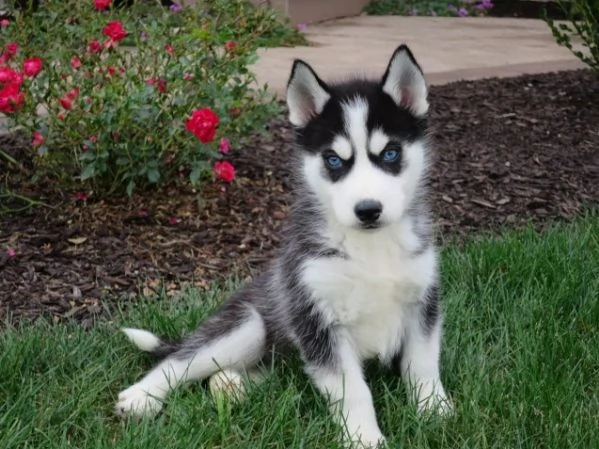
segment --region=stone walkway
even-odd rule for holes
[[[280,96],[283,96],[293,59],[300,58],[309,62],[324,79],[334,79],[349,73],[382,74],[393,51],[399,44],[405,43],[409,45],[421,65],[430,84],[440,84],[463,79],[477,79],[498,76],[515,76],[526,73],[538,73],[574,69],[585,67],[569,50],[556,44],[547,24],[543,20],[492,18],[401,17],[397,16],[358,16],[310,26],[307,31],[307,36],[312,45],[307,47],[263,49],[260,53],[260,58],[253,68],[260,84],[268,83],[269,87]]]

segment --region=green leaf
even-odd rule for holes
[[[84,168],[80,177],[82,181],[84,181],[91,178],[95,176],[96,172],[95,167],[95,165],[91,164],[87,164]]]
[[[156,168],[149,168],[147,172],[147,177],[149,182],[152,183],[157,183],[160,178],[160,173],[158,169]]]
[[[81,161],[87,162],[91,162],[95,160],[96,158],[94,153],[90,152],[82,152],[80,156]]]
[[[126,194],[130,197],[131,197],[135,186],[135,182],[134,180],[130,180],[126,187]]]
[[[199,179],[201,175],[203,170],[199,167],[195,167],[191,172],[189,176],[190,182],[195,185]]]

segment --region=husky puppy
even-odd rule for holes
[[[428,107],[426,83],[421,69],[407,46],[401,44],[393,54],[381,80],[352,79],[342,83],[326,84],[307,63],[295,59],[287,89],[289,119],[296,131],[295,197],[280,251],[264,273],[235,292],[195,333],[179,341],[168,341],[139,329],[123,329],[130,340],[143,350],[162,357],[162,361],[141,380],[120,393],[116,409],[118,414],[137,416],[158,414],[169,391],[181,383],[212,377],[218,381],[223,371],[233,377],[252,372],[273,348],[296,348],[314,385],[327,399],[333,414],[344,427],[347,442],[363,447],[374,447],[385,442],[376,417],[371,394],[363,375],[363,362],[371,358],[396,367],[414,394],[419,410],[447,412],[452,408],[440,380],[439,363],[442,329],[437,257],[429,211],[425,201],[425,184],[429,150],[426,122]],[[225,388],[224,382],[213,382],[214,388]]]

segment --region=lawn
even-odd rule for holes
[[[446,242],[442,256],[446,314],[442,377],[457,406],[457,415],[444,422],[419,418],[412,406],[406,405],[405,390],[393,375],[375,367],[367,367],[379,418],[391,447],[422,448],[594,448],[599,440],[599,300],[599,214],[592,213],[569,224],[557,224],[539,234],[535,230],[509,231],[494,237],[476,236],[464,242]],[[41,322],[21,329],[7,329],[0,336],[0,447],[4,449],[49,448],[264,448],[337,448],[335,427],[330,423],[324,403],[307,381],[295,359],[277,365],[264,384],[253,388],[243,403],[215,402],[204,387],[192,384],[170,396],[164,413],[155,420],[122,423],[113,416],[112,408],[118,392],[139,377],[150,364],[149,359],[132,348],[117,330],[122,325],[141,326],[169,336],[189,331],[234,287],[232,282],[221,289],[201,294],[191,291],[174,301],[143,300],[86,330],[74,323],[53,325]]]

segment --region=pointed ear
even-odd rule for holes
[[[330,97],[326,84],[320,80],[312,68],[306,63],[300,60],[295,60],[287,87],[287,103],[289,110],[289,120],[294,126],[301,127],[307,125],[311,118],[321,113],[326,103]]]
[[[396,104],[409,110],[416,116],[422,116],[426,115],[429,105],[427,99],[427,88],[423,73],[412,53],[406,45],[401,45],[395,51],[390,61],[382,80],[383,91],[392,97]]]

